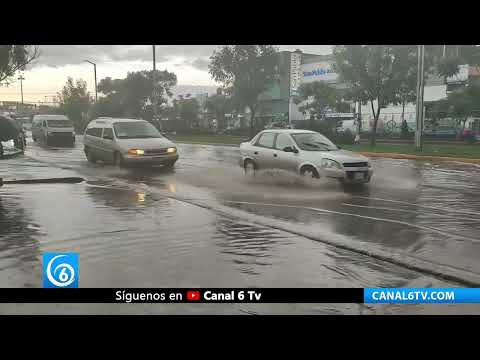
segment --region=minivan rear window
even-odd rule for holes
[[[73,127],[73,123],[69,120],[67,119],[56,119],[54,120],[47,120],[47,123],[48,127],[55,128]]]

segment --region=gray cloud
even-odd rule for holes
[[[208,70],[208,66],[210,62],[209,58],[197,58],[192,61],[188,64],[195,68],[201,70],[206,71]]]
[[[97,62],[120,61],[143,61],[150,62],[152,59],[152,45],[40,45],[41,56],[35,64],[37,66],[41,65],[55,67],[73,64],[80,64],[86,59]],[[176,57],[193,58],[210,56],[215,46],[205,45],[156,45],[156,58],[157,62],[167,61]]]
[[[150,62],[152,59],[152,45],[40,45],[41,56],[33,66],[37,66],[42,65],[46,66],[57,67],[72,64],[80,64],[86,59],[97,62],[122,61],[141,61]],[[209,58],[218,45],[156,45],[156,58],[157,62],[162,62],[171,60],[177,58],[184,58],[184,61],[178,66],[187,65],[205,71],[207,70]],[[277,47],[281,50],[294,50],[298,48],[305,52],[312,53],[325,54],[331,52],[331,45],[281,45]]]

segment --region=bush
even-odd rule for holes
[[[238,128],[236,129],[230,129],[226,130],[226,129],[222,131],[223,134],[235,136],[250,136],[250,128]]]
[[[335,142],[339,144],[346,145],[354,145],[355,135],[348,129],[343,132],[339,133],[337,133],[335,138],[334,141]]]
[[[472,144],[476,143],[476,139],[475,135],[471,134],[465,137],[465,139],[466,143],[471,144]]]
[[[318,121],[313,123],[311,131],[312,130],[318,132],[330,139],[330,140],[335,141],[336,135],[336,133],[334,129],[334,124],[326,121]]]

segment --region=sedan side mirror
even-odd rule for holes
[[[294,148],[296,147],[290,146],[288,146],[284,148],[283,151],[285,152],[289,152],[298,153],[298,149]]]
[[[110,140],[114,140],[113,137],[114,136],[108,135],[104,135],[103,138],[106,139]]]

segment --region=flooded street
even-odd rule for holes
[[[86,181],[80,184],[4,185],[0,190],[0,287],[41,287],[41,257],[44,252],[78,252],[80,256],[79,287],[435,287],[480,286],[480,166],[450,162],[435,163],[406,160],[372,159],[375,173],[371,184],[360,189],[349,189],[332,180],[308,180],[283,172],[260,172],[254,178],[245,177],[237,162],[239,154],[236,147],[178,144],[180,158],[172,172],[162,169],[120,169],[110,165],[88,163],[85,157],[81,137],[77,137],[75,148],[49,148],[30,142],[25,155],[0,161],[0,174],[5,180],[70,176],[82,176]],[[480,305],[390,305],[328,304],[0,304],[0,314],[32,313],[167,314],[195,313],[243,314],[357,314],[480,313]]]

